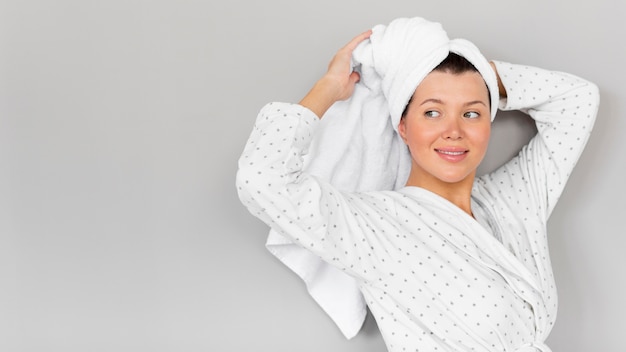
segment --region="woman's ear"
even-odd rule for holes
[[[413,99],[412,95],[405,107],[400,118],[400,121],[398,125],[398,132],[402,139],[403,139],[404,143],[408,145],[407,141],[406,128],[407,130],[406,123],[407,117],[410,106]]]
[[[405,144],[407,143],[406,134],[406,118],[404,117],[402,117],[398,125],[398,132],[401,137],[405,143]]]

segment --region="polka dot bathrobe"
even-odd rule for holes
[[[555,321],[557,306],[557,295],[549,257],[546,223],[587,140],[597,113],[599,97],[596,85],[572,75],[496,61],[501,79],[509,97],[500,101],[500,110],[520,110],[529,114],[536,122],[538,133],[514,158],[493,172],[475,179],[472,195],[473,218],[438,195],[417,187],[405,187],[395,191],[345,193],[303,171],[303,159],[319,120],[313,113],[299,105],[276,103],[266,105],[261,111],[239,162],[237,185],[241,201],[252,213],[274,229],[356,279],[367,304],[376,320],[389,351],[550,351],[544,342]]]

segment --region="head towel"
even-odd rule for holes
[[[313,141],[306,162],[305,171],[328,182],[341,191],[354,192],[397,189],[404,186],[409,174],[411,161],[408,149],[397,133],[401,115],[420,82],[452,52],[464,57],[475,66],[484,79],[491,94],[491,118],[495,117],[499,100],[496,76],[489,63],[474,44],[464,39],[450,40],[440,24],[416,17],[396,19],[388,25],[377,25],[372,30],[372,35],[355,49],[352,59],[354,69],[361,74],[361,80],[357,83],[352,98],[334,104],[323,117]],[[366,305],[355,280],[342,271],[336,269],[277,233],[271,230],[266,245],[270,251],[304,280],[311,295],[335,322],[347,338],[355,336],[361,327],[366,315]]]

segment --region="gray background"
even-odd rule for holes
[[[348,342],[308,296],[302,283],[264,249],[266,227],[246,212],[236,198],[234,182],[236,163],[260,106],[274,100],[297,102],[325,69],[334,52],[357,33],[397,17],[420,16],[442,22],[451,36],[471,39],[491,58],[570,72],[599,84],[603,101],[594,134],[550,222],[550,243],[561,300],[559,318],[548,342],[555,351],[623,351],[625,246],[624,219],[625,90],[622,85],[625,57],[623,7],[616,1],[363,1],[319,0],[307,2],[281,0],[251,1],[0,0],[0,351],[385,351],[384,345],[371,317],[358,337]],[[508,158],[532,131],[525,117],[509,113],[498,119],[484,172]]]

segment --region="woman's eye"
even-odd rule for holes
[[[430,110],[431,111],[426,111],[425,114],[426,117],[431,118],[439,117],[440,116],[439,112]]]
[[[464,114],[464,117],[469,118],[477,118],[481,115],[477,112],[473,111],[469,111]]]

